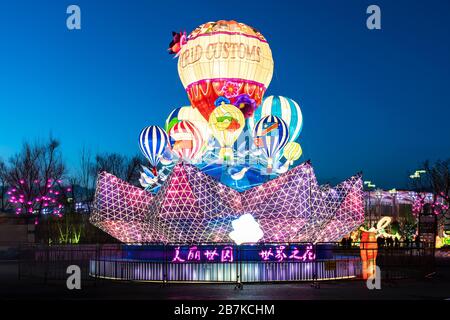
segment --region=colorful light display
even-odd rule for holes
[[[130,243],[155,242],[199,243],[204,242],[231,242],[229,235],[233,230],[231,222],[246,214],[251,214],[258,222],[263,232],[262,242],[304,242],[337,241],[363,223],[364,215],[361,175],[354,176],[335,187],[319,186],[310,162],[304,163],[266,183],[243,192],[239,192],[222,184],[192,165],[181,162],[174,167],[171,173],[155,196],[129,184],[108,173],[103,173],[98,177],[94,211],[90,218],[92,223],[121,241]]]
[[[17,185],[9,189],[7,193],[9,202],[14,208],[16,215],[23,214],[31,215],[37,213],[41,213],[45,215],[54,215],[61,218],[68,192],[69,194],[73,189],[69,186],[64,186],[62,180],[52,179],[43,180],[38,179],[27,182],[25,177],[18,181]],[[38,224],[38,218],[35,219],[35,224]]]
[[[193,106],[177,108],[171,112],[165,124],[166,132],[155,125],[143,130],[140,137],[141,150],[150,162],[152,170],[144,168],[140,181],[145,191],[128,184],[107,173],[100,174],[97,183],[94,212],[91,216],[91,222],[123,242],[201,243],[206,242],[303,242],[336,241],[360,226],[364,219],[362,184],[360,174],[352,177],[334,188],[318,185],[311,163],[307,162],[289,169],[302,154],[300,144],[296,141],[302,129],[303,119],[299,105],[291,99],[279,96],[267,97],[259,108],[273,73],[273,61],[270,47],[261,33],[243,23],[222,20],[201,25],[190,34],[174,33],[169,52],[178,56],[178,73]],[[280,246],[265,253],[267,258],[273,257],[278,261],[289,259],[310,259],[313,254],[301,255],[297,248],[288,254],[286,247]],[[176,255],[174,259],[197,259],[203,256],[192,248],[185,258]],[[233,253],[224,248],[220,254],[221,261],[233,260]],[[207,257],[214,257],[219,253],[210,248]],[[280,163],[281,154],[288,160]],[[169,139],[169,149],[163,149]]]

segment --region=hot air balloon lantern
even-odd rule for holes
[[[197,109],[190,106],[179,107],[174,109],[169,115],[166,120],[165,125],[165,129],[168,133],[173,126],[181,121],[188,121],[192,123],[199,130],[205,144],[211,136],[208,121],[203,118],[203,117]]]
[[[234,21],[221,20],[216,22],[209,22],[200,26],[187,36],[187,42],[180,47],[178,65],[178,72],[193,107],[198,109],[207,121],[214,110],[214,102],[220,95],[228,98],[232,104],[244,93],[256,102],[256,106],[260,105],[264,94],[272,78],[274,64],[270,47],[262,34],[250,26]],[[244,113],[246,118],[252,116],[254,110]],[[174,51],[179,49],[176,45]]]
[[[289,139],[290,143],[296,141],[300,134],[302,130],[303,124],[303,118],[301,110],[299,105],[292,99],[280,96],[269,96],[264,99],[260,107],[256,109],[252,117],[248,119],[249,128],[253,129],[256,123],[265,116],[272,115],[276,116],[284,120],[288,126],[290,135]]]
[[[167,146],[169,138],[166,132],[161,128],[157,126],[148,126],[142,130],[139,136],[139,143],[140,149],[143,154],[149,161],[151,165],[152,172],[156,177],[157,173],[157,166],[164,151]]]
[[[219,155],[219,159],[232,162],[234,157],[234,153],[232,148],[233,144],[241,133],[245,124],[245,119],[243,114],[236,106],[232,105],[228,99],[221,97],[216,100],[217,107],[214,109],[209,118],[209,124],[212,135],[214,136],[219,143],[221,147]]]
[[[259,148],[261,148],[267,159],[267,172],[270,173],[272,172],[273,163],[275,158],[280,150],[287,144],[289,137],[289,130],[287,125],[280,117],[274,116],[266,116],[256,123],[253,133],[255,145]]]
[[[169,132],[171,150],[181,159],[186,160],[184,161],[194,162],[198,160],[202,153],[202,147],[204,143],[202,136],[198,128],[191,122],[186,120],[183,120],[173,125]]]
[[[288,160],[290,165],[292,165],[294,161],[298,160],[301,157],[302,153],[302,149],[299,143],[295,142],[288,142],[284,148],[283,151],[283,156]]]

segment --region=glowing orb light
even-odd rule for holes
[[[229,235],[232,240],[238,245],[245,243],[255,243],[259,241],[263,236],[263,232],[258,223],[251,214],[245,214],[240,217],[232,222],[233,231]]]

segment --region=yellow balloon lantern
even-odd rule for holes
[[[232,146],[243,130],[245,123],[245,119],[243,113],[238,108],[233,105],[222,102],[222,104],[216,107],[212,112],[209,118],[209,124],[212,135],[217,139],[221,147],[219,157],[224,160],[231,161],[233,160],[233,153]]]
[[[283,156],[288,160],[291,165],[294,161],[299,159],[301,157],[302,153],[302,149],[299,143],[295,142],[288,142],[284,148],[283,152]]]

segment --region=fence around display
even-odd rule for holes
[[[251,283],[274,282],[317,281],[346,279],[360,279],[362,275],[362,263],[358,242],[349,247],[336,243],[264,243],[256,245],[210,244],[150,244],[128,245],[121,244],[107,245],[57,245],[53,246],[31,245],[21,246],[19,250],[19,277],[41,278],[45,281],[67,279],[67,266],[76,265],[80,267],[82,279],[96,282],[103,279],[168,283],[186,282],[191,283]],[[378,248],[377,263],[381,270],[382,279],[393,279],[422,277],[434,270],[434,252],[424,244],[401,243],[396,246]]]

